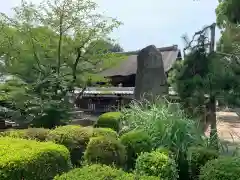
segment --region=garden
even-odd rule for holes
[[[238,179],[240,160],[237,154],[224,156],[222,150],[218,151],[211,147],[209,140],[201,131],[194,120],[187,118],[182,110],[178,109],[171,110],[168,104],[160,103],[145,103],[133,102],[129,109],[125,109],[121,112],[110,112],[101,115],[94,126],[84,127],[73,125],[60,126],[53,129],[33,128],[18,130],[11,130],[0,133],[0,180],[15,180],[19,179],[30,180],[81,180],[79,179],[89,180],[93,179],[100,180],[112,179],[141,180],[175,180],[179,179],[184,180],[188,179],[191,180],[234,180]]]
[[[112,17],[106,16],[98,11],[98,5],[95,1],[87,0],[63,0],[59,1],[45,0],[38,4],[22,0],[21,5],[15,8],[12,17],[0,12],[0,52],[1,60],[0,67],[1,71],[0,96],[0,120],[9,120],[29,129],[7,130],[0,133],[0,180],[140,180],[239,180],[240,166],[240,157],[237,151],[233,153],[227,153],[227,146],[218,138],[216,118],[217,101],[227,106],[240,107],[240,71],[239,0],[231,0],[220,1],[216,9],[217,18],[215,23],[195,33],[192,40],[185,37],[184,60],[176,62],[168,76],[168,83],[178,94],[179,102],[177,106],[165,100],[170,98],[157,99],[153,102],[143,101],[133,101],[127,109],[123,108],[116,112],[109,112],[101,115],[93,126],[68,125],[72,118],[70,113],[74,108],[73,98],[80,98],[88,86],[101,86],[97,83],[102,81],[108,86],[108,80],[99,76],[99,72],[114,66],[125,59],[128,55],[123,53],[123,48],[111,38],[111,33],[123,23]],[[211,127],[210,137],[205,136],[201,122],[202,117],[206,118]],[[214,50],[215,30],[216,26],[221,29],[221,36]],[[78,94],[74,93],[77,87],[83,90]],[[203,108],[208,114],[198,110]],[[207,35],[210,28],[211,38]]]

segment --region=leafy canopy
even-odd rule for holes
[[[20,6],[14,9],[15,14],[12,18],[2,13],[0,17],[0,40],[1,72],[4,77],[13,77],[19,81],[8,90],[8,97],[1,97],[4,108],[8,103],[8,108],[15,111],[19,111],[19,119],[24,119],[28,122],[33,122],[37,121],[37,126],[46,126],[51,127],[59,124],[60,119],[66,119],[68,116],[68,112],[71,105],[69,99],[75,87],[85,87],[89,79],[89,75],[98,72],[104,59],[113,56],[109,51],[104,51],[107,47],[96,48],[98,41],[104,41],[108,42],[108,35],[114,28],[118,27],[121,23],[115,19],[104,16],[96,11],[97,5],[94,1],[84,0],[63,0],[57,1],[47,0],[43,1],[39,4],[34,4],[23,0]],[[1,91],[6,93],[6,87],[10,83],[8,82],[1,86]],[[16,86],[20,81],[22,86]],[[12,95],[16,93],[18,96]]]

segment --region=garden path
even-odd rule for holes
[[[237,114],[236,112],[222,111],[218,112],[217,113],[217,124],[218,134],[220,138],[221,139],[225,141],[236,142],[240,142],[240,118]],[[208,127],[208,128],[206,131],[206,135],[210,136],[209,135],[210,131],[210,127]]]

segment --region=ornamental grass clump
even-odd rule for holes
[[[163,103],[162,101],[157,101],[153,103],[147,101],[141,102],[134,102],[130,104],[130,108],[123,110],[123,114],[124,124],[128,126],[131,129],[140,129],[144,131],[151,137],[154,147],[156,148],[164,146],[173,152],[177,155],[183,152],[187,152],[188,147],[193,145],[205,143],[202,137],[203,135],[198,127],[196,121],[189,119],[179,107],[174,108],[174,110],[170,109],[168,104]]]
[[[169,108],[173,104],[165,103],[164,99],[158,99],[154,102],[150,102],[146,100],[139,102],[135,101],[130,104],[130,108],[123,110],[123,124],[130,129],[140,129],[144,131],[149,135],[151,139],[153,144],[153,148],[164,147],[173,152],[180,171],[179,173],[180,177],[184,179],[183,175],[184,176],[188,176],[188,172],[187,151],[189,147],[194,146],[200,145],[205,143],[201,129],[199,128],[196,120],[188,118],[178,105],[174,108]]]

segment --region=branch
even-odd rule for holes
[[[44,70],[41,68],[40,61],[39,57],[38,57],[35,45],[33,41],[33,37],[32,32],[30,29],[28,29],[31,37],[30,36],[32,46],[35,59],[37,63],[38,67],[39,68],[41,73],[44,73]]]
[[[203,33],[208,29],[214,26],[215,26],[216,23],[214,23],[212,24],[208,26],[207,26],[201,30],[197,32],[195,32],[195,33],[192,38],[192,40],[188,43],[188,47],[187,45],[183,50],[184,52],[192,46],[192,42],[193,43],[196,36],[202,34]]]
[[[57,71],[59,77],[60,72],[61,58],[61,49],[62,43],[63,29],[63,16],[62,12],[60,16],[60,20],[59,24],[60,22],[59,27],[59,35],[58,50],[58,64]]]
[[[72,73],[73,79],[70,86],[74,86],[72,85],[75,83],[76,79],[76,74],[77,66],[82,56],[82,48],[84,48],[85,44],[90,41],[90,38],[91,40],[92,34],[96,31],[92,31],[86,39],[82,44],[82,45],[77,48],[77,56],[73,65],[72,69]]]

